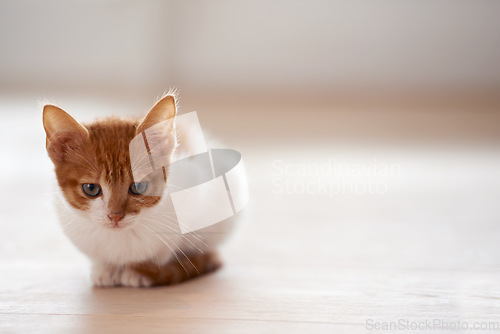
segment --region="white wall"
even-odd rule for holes
[[[158,89],[173,84],[204,89],[225,88],[316,89],[325,90],[349,88],[415,88],[440,89],[454,87],[500,87],[500,1],[422,0],[404,1],[396,0],[374,1],[362,0],[340,1],[262,1],[223,0],[201,1],[128,1],[109,0],[75,1],[53,0],[43,2],[24,0],[3,0],[0,4],[0,44],[2,49],[0,67],[0,87],[57,86],[78,89],[91,87],[117,87],[121,89]]]
[[[100,89],[110,86],[130,88],[161,80],[161,73],[166,71],[169,52],[167,38],[165,4],[161,1],[130,1],[108,0],[75,1],[55,0],[44,1],[22,0],[1,0],[0,5],[0,44],[2,49],[0,67],[0,86],[36,87],[55,86],[59,88],[72,88],[76,89],[92,87]]]
[[[234,85],[243,84],[253,85],[321,87],[400,85],[417,86],[433,84],[436,88],[448,85],[500,85],[500,1],[494,1],[424,0],[406,1],[395,0],[383,1],[240,1],[218,0],[207,2],[182,2],[177,9],[181,13],[176,23],[181,33],[177,35],[176,60],[177,70],[184,80],[205,85],[217,83]]]

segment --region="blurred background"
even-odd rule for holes
[[[378,297],[397,300],[387,307],[395,314],[406,308],[411,291],[435,291],[442,302],[411,311],[417,313],[486,317],[498,314],[500,306],[497,301],[476,297],[487,294],[498,296],[500,211],[500,1],[488,0],[464,1],[460,0],[242,1],[129,1],[107,0],[67,1],[1,0],[0,5],[0,116],[3,183],[9,191],[0,193],[3,259],[16,253],[17,259],[34,260],[32,256],[72,263],[79,255],[60,234],[48,196],[54,191],[52,167],[45,153],[41,114],[43,100],[55,102],[82,122],[113,114],[121,116],[144,115],[162,92],[175,85],[181,94],[181,112],[197,111],[204,131],[223,145],[242,151],[250,181],[252,219],[226,256],[235,265],[269,264],[266,273],[294,276],[294,271],[282,269],[287,265],[313,267],[319,278],[329,266],[342,273],[354,268],[394,268],[416,270],[397,283],[397,292],[382,290]],[[322,292],[335,300],[353,297],[361,306],[370,297],[355,295],[365,283],[356,280],[357,274],[345,275],[356,282],[336,288],[325,281]],[[333,314],[359,322],[342,304],[329,304],[330,313],[309,314],[306,319],[330,322]],[[373,182],[381,188],[374,192],[367,190]],[[52,250],[32,255],[32,248]],[[424,276],[433,270],[451,270],[447,272]]]
[[[4,0],[0,2],[0,119],[3,126],[1,167],[10,191],[2,193],[4,224],[13,218],[23,237],[34,216],[46,211],[53,227],[46,235],[58,230],[48,195],[54,192],[52,166],[45,153],[41,111],[44,100],[56,103],[82,122],[112,114],[120,116],[143,116],[167,88],[178,87],[181,98],[180,112],[197,111],[206,135],[222,145],[240,150],[246,159],[253,199],[253,231],[275,228],[281,234],[288,220],[296,221],[296,230],[288,231],[290,240],[302,237],[300,231],[314,224],[332,231],[315,237],[326,238],[323,250],[329,260],[351,261],[356,258],[386,261],[388,254],[401,254],[401,263],[437,261],[441,265],[449,263],[448,255],[458,252],[470,260],[497,264],[496,251],[485,247],[485,235],[468,231],[499,231],[497,203],[500,196],[500,1],[471,1],[360,1],[120,1],[116,0],[66,1]],[[443,247],[443,239],[423,239],[410,248],[407,238],[396,242],[399,233],[428,233],[426,226],[451,232],[449,253],[441,259],[434,251]],[[385,191],[381,194],[371,194],[363,188],[376,180]],[[21,210],[28,195],[42,209]],[[475,239],[479,248],[463,248],[464,237]],[[382,239],[359,245],[377,230]],[[296,247],[295,259],[309,256]],[[390,174],[379,171],[386,166],[397,166]],[[497,243],[496,234],[487,233],[487,240]],[[415,256],[430,247],[429,256]]]
[[[234,94],[248,98],[257,94],[273,95],[280,99],[300,94],[302,99],[308,97],[339,98],[348,93],[359,99],[364,95],[425,93],[430,95],[445,94],[489,95],[494,98],[500,84],[498,63],[500,48],[498,14],[500,7],[497,1],[377,1],[236,1],[73,1],[51,0],[43,2],[6,0],[1,3],[1,34],[2,56],[0,85],[4,91],[32,91],[39,94],[58,94],[62,91],[80,91],[144,95],[175,85],[193,94],[214,94],[218,98]]]
[[[480,137],[497,141],[500,134],[497,130],[498,118],[485,110],[498,110],[500,95],[500,24],[498,18],[500,4],[496,1],[363,1],[126,1],[61,1],[4,0],[0,4],[0,91],[4,97],[21,96],[28,101],[49,99],[71,108],[70,100],[97,104],[73,112],[89,114],[88,119],[105,113],[115,106],[119,113],[143,114],[164,90],[174,86],[181,91],[183,111],[200,110],[212,114],[216,109],[230,122],[240,121],[241,126],[266,116],[266,122],[259,122],[260,140],[273,135],[285,117],[290,131],[301,129],[304,136],[326,140],[336,137],[373,141],[403,134],[408,139],[427,140],[436,137],[445,140],[476,139]],[[428,111],[419,115],[411,114],[418,108]],[[238,132],[254,129],[240,126]],[[310,127],[302,128],[304,117]],[[360,114],[350,116],[354,109]]]

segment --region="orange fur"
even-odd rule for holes
[[[170,285],[177,284],[214,271],[220,268],[222,265],[216,253],[207,253],[203,254],[192,254],[185,258],[180,257],[180,261],[172,261],[163,266],[159,266],[153,261],[136,264],[132,266],[133,269],[149,278],[152,282],[152,285]]]
[[[60,134],[50,138],[48,147],[49,155],[54,162],[56,175],[59,184],[68,203],[78,209],[84,210],[88,208],[89,202],[96,199],[87,197],[82,191],[81,185],[85,183],[92,183],[102,185],[107,185],[110,191],[109,208],[110,213],[138,214],[143,207],[149,207],[157,203],[161,197],[157,196],[136,196],[129,193],[128,189],[134,181],[131,169],[129,151],[129,143],[136,135],[137,128],[139,124],[139,120],[125,120],[117,118],[109,118],[83,127],[89,132],[86,136],[82,137],[73,133]],[[148,177],[163,181],[151,183],[157,186],[164,186],[163,174],[156,173]]]

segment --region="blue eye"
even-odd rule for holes
[[[96,197],[100,195],[101,193],[101,189],[99,185],[95,184],[83,184],[82,186],[83,192],[87,195],[91,197]]]
[[[148,185],[146,182],[138,182],[132,184],[129,189],[130,193],[137,195],[143,194],[146,190]]]

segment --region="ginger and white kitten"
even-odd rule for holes
[[[52,105],[45,105],[43,112],[43,124],[47,135],[46,144],[47,152],[54,165],[61,196],[57,209],[64,231],[76,246],[93,261],[91,279],[95,286],[115,286],[119,285],[139,287],[174,284],[217,269],[221,265],[214,249],[217,244],[197,233],[181,234],[178,226],[171,220],[169,202],[163,200],[163,196],[147,195],[151,191],[156,195],[164,190],[168,175],[168,168],[148,176],[146,182],[134,183],[129,154],[129,143],[137,135],[152,126],[176,116],[176,97],[170,94],[160,100],[143,119],[108,118],[89,124],[80,124],[62,109]],[[180,137],[175,128],[164,134],[162,153],[167,156],[172,156],[177,148],[176,138]]]

